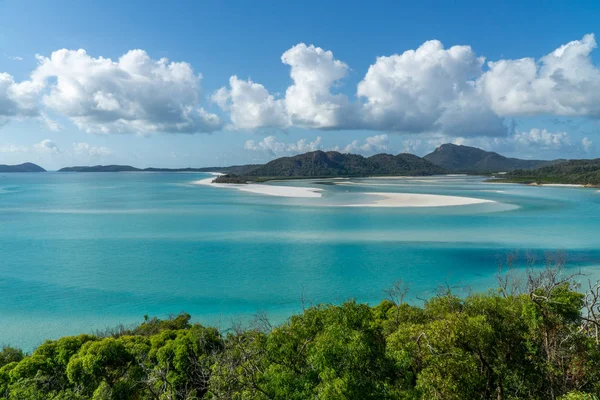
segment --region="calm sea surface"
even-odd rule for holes
[[[339,302],[350,298],[375,303],[384,298],[383,291],[399,278],[412,283],[412,299],[431,296],[439,284],[449,283],[458,293],[485,289],[494,284],[498,265],[509,253],[534,254],[541,260],[546,252],[565,250],[569,267],[580,267],[593,275],[600,264],[600,194],[596,189],[541,187],[484,183],[480,177],[394,178],[273,183],[324,188],[322,199],[289,199],[190,184],[208,176],[204,174],[118,173],[0,174],[0,344],[9,344],[30,350],[46,339],[141,321],[145,314],[163,317],[186,310],[197,321],[226,328],[233,322],[263,311],[277,323],[301,309],[302,299],[307,303]],[[490,199],[497,203],[435,208],[351,208],[338,206],[372,201],[364,192],[402,192],[453,195]]]

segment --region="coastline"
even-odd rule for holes
[[[497,203],[493,200],[465,197],[441,195],[405,193],[391,193],[369,192],[364,194],[373,196],[382,197],[382,198],[371,203],[367,203],[344,205],[344,207],[439,207],[454,206],[469,205],[489,203]]]
[[[195,181],[191,184],[209,186],[219,188],[223,188],[236,189],[240,191],[278,197],[301,198],[319,198],[323,196],[320,192],[324,189],[307,187],[281,186],[269,185],[252,183],[246,184],[213,183],[214,178],[213,177]],[[211,173],[212,175],[217,176],[222,175],[221,173]]]
[[[490,203],[496,203],[496,201],[484,199],[467,197],[429,194],[409,193],[378,192],[366,192],[362,194],[381,198],[369,202],[353,204],[340,204],[339,207],[370,207],[393,208],[439,207],[472,205]],[[217,188],[224,188],[235,189],[246,192],[269,196],[293,198],[321,198],[323,189],[319,188],[287,186],[279,186],[264,184],[253,183],[245,184],[213,183],[214,177],[193,181],[192,184],[209,186]],[[218,176],[223,174],[212,172],[212,176]]]

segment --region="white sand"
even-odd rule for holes
[[[558,187],[585,187],[584,185],[578,184],[540,184],[538,186]]]
[[[370,203],[346,205],[348,207],[431,207],[454,206],[488,203],[496,203],[491,200],[454,196],[423,194],[403,193],[364,193],[383,198]]]
[[[286,186],[280,186],[261,184],[231,184],[215,183],[211,182],[216,178],[209,178],[192,182],[194,184],[201,185],[205,185],[218,188],[229,188],[236,189],[241,191],[265,195],[282,197],[305,198],[317,198],[322,197],[321,193],[322,189],[317,188]],[[213,175],[219,175],[221,174],[213,173]]]

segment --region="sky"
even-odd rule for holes
[[[440,1],[210,1],[162,1],[0,0],[0,165],[32,161],[50,170],[73,165],[126,164],[142,167],[201,167],[263,162],[279,157],[320,149],[363,154],[410,152],[422,156],[446,142],[469,145],[521,158],[600,158],[600,52],[597,48],[600,32],[600,3],[593,1],[506,1],[502,2]]]

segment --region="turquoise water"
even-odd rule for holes
[[[30,349],[50,338],[141,321],[144,314],[162,316],[186,310],[199,322],[227,328],[232,322],[264,311],[276,322],[301,309],[302,302],[338,302],[351,298],[376,303],[385,297],[382,291],[401,278],[412,283],[413,298],[429,297],[446,280],[460,292],[485,289],[494,283],[499,261],[511,252],[533,252],[541,259],[546,251],[565,250],[570,267],[583,267],[593,272],[600,263],[600,193],[595,189],[540,187],[483,183],[479,177],[442,177],[419,179],[366,179],[323,181],[273,183],[323,188],[322,199],[289,199],[190,184],[195,180],[206,178],[206,174],[116,173],[0,174],[0,342]],[[338,205],[367,202],[373,199],[363,193],[388,191],[453,195],[490,199],[497,203],[435,208],[347,208]]]

